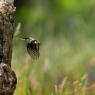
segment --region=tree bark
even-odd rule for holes
[[[0,0],[0,95],[13,95],[14,92],[16,87],[17,80],[16,76],[14,72],[11,68],[11,64],[12,52],[12,45],[13,33],[13,29],[14,17],[15,9],[16,9],[12,3],[13,2],[8,2],[5,0]]]

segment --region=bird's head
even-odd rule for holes
[[[30,56],[34,59],[40,58],[39,57],[40,53],[39,52],[40,42],[32,37],[28,37],[24,38],[21,38],[21,40],[25,40],[27,48],[27,50]]]
[[[21,39],[26,41],[27,44],[31,43],[40,45],[40,42],[32,37],[24,37],[26,38],[21,38]]]

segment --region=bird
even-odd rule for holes
[[[25,40],[26,44],[27,50],[29,54],[32,58],[33,59],[38,59],[40,55],[39,51],[40,43],[39,41],[32,37],[24,37],[26,38],[22,38],[20,39]]]

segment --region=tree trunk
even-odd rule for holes
[[[17,80],[16,76],[14,72],[11,68],[11,64],[12,52],[12,46],[13,32],[13,28],[14,18],[15,8],[13,4],[11,3],[13,2],[9,2],[6,0],[0,0],[0,95],[13,95],[14,91],[16,87]]]

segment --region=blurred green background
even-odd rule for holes
[[[15,71],[17,75],[18,81],[16,90],[14,95],[95,95],[95,0],[15,0],[15,5],[17,8],[15,19],[15,33],[13,41],[13,48],[12,67]],[[40,57],[37,61],[33,61],[28,54],[26,49],[25,42],[20,40],[19,37],[28,37],[31,36],[37,39],[41,42],[40,51]]]

